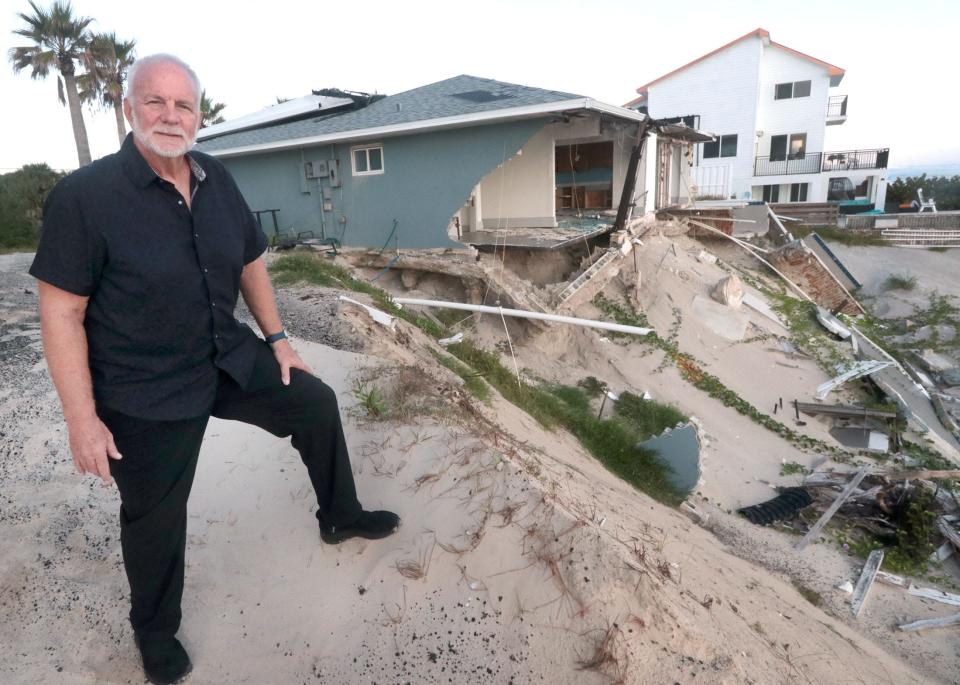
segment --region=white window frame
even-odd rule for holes
[[[385,173],[385,163],[383,145],[382,143],[377,143],[373,144],[367,144],[350,147],[351,172],[353,176],[357,176],[380,175]],[[368,171],[357,171],[355,161],[355,152],[362,150],[366,152],[367,164]],[[380,168],[376,170],[370,170],[370,158],[369,151],[374,149],[379,149],[380,153]]]

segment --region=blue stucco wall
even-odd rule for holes
[[[235,178],[251,209],[280,209],[278,220],[281,231],[314,231],[318,237],[321,231],[322,192],[317,180],[303,180],[303,161],[338,158],[342,187],[332,189],[333,212],[323,213],[326,237],[339,237],[344,245],[380,248],[387,239],[395,218],[399,221],[399,243],[401,248],[421,248],[462,246],[447,237],[447,227],[453,214],[464,204],[474,186],[495,167],[514,155],[548,120],[534,119],[358,142],[228,158],[221,160]],[[384,173],[380,175],[352,176],[350,148],[371,143],[382,143]],[[273,228],[265,222],[264,229],[269,235]],[[323,188],[328,186],[328,180],[322,179]]]

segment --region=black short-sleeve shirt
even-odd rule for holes
[[[189,153],[192,201],[190,208],[173,185],[158,176],[136,148],[131,133],[117,153],[105,157],[67,176],[52,190],[45,204],[41,239],[30,273],[39,279],[71,293],[89,297],[85,321],[95,401],[108,408],[137,417],[156,420],[175,420],[201,415],[212,408],[220,368],[243,387],[250,378],[258,341],[251,329],[234,318],[242,268],[265,251],[267,241],[231,176],[217,160],[198,151]]]

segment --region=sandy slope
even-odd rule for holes
[[[529,683],[768,683],[925,682],[922,677],[883,648],[809,604],[784,580],[732,554],[719,538],[635,491],[608,473],[566,434],[548,432],[509,404],[477,408],[458,388],[457,379],[431,361],[423,334],[403,324],[388,334],[352,307],[335,308],[327,295],[313,291],[284,298],[285,316],[315,326],[336,311],[329,329],[352,335],[354,354],[298,340],[303,355],[340,394],[360,493],[367,507],[393,506],[405,519],[401,532],[386,541],[325,547],[318,540],[305,473],[290,445],[251,427],[214,421],[208,430],[192,501],[183,638],[195,658],[194,683]],[[15,269],[2,273],[5,311],[1,338],[19,341],[15,348],[4,348],[4,388],[0,414],[4,456],[0,463],[0,682],[101,683],[143,682],[126,622],[126,586],[119,557],[115,492],[73,475],[52,389],[41,361],[31,293],[16,294],[30,282]],[[351,389],[355,378],[372,378],[406,414],[402,421],[370,421],[356,405]],[[597,669],[581,670],[607,638]],[[400,368],[412,364],[421,369],[411,375]]]

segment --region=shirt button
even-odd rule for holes
[[[216,306],[215,302],[211,301],[211,307],[215,307]]]
[[[183,205],[183,201],[181,199],[179,202],[178,200],[178,205]]]
[[[199,234],[197,233],[194,234],[195,238],[199,238]]]
[[[214,334],[214,338],[217,339],[219,339],[219,334]]]
[[[204,273],[208,273],[208,268],[203,268]]]

